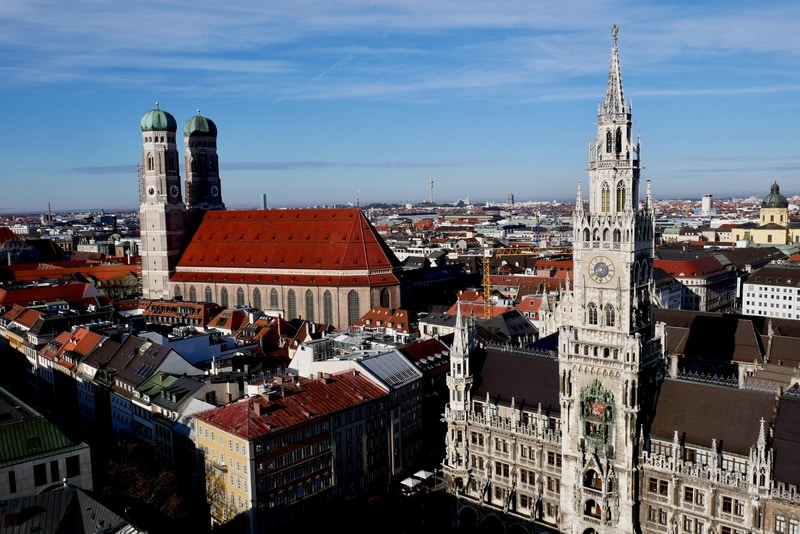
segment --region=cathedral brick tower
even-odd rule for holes
[[[212,120],[202,116],[199,109],[198,114],[187,120],[184,126],[185,179],[186,205],[191,217],[190,226],[195,229],[206,210],[224,210],[225,206],[222,200],[222,192],[219,174],[219,164],[217,152],[217,126]]]
[[[151,299],[170,298],[169,280],[177,264],[187,236],[187,211],[182,199],[178,149],[176,143],[177,122],[171,114],[160,109],[156,108],[145,113],[140,122],[143,143],[142,158],[140,213],[143,297]]]
[[[606,95],[598,111],[596,139],[589,147],[589,194],[587,211],[579,185],[573,218],[574,284],[572,292],[562,302],[558,349],[562,442],[561,531],[600,533],[639,532],[639,519],[637,465],[641,426],[646,423],[647,404],[660,368],[660,345],[655,335],[651,309],[654,232],[654,212],[649,187],[642,205],[639,200],[640,174],[640,142],[632,140],[632,107],[624,99],[617,44],[617,25],[612,28],[613,43]]]

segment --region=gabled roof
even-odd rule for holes
[[[53,340],[40,349],[39,354],[60,366],[72,371],[76,370],[79,362],[83,360],[90,353],[102,342],[105,337],[100,334],[96,333],[86,328],[80,327],[73,332],[69,331],[65,331],[60,334]]]
[[[319,285],[331,276],[331,284],[393,285],[399,283],[392,271],[401,264],[359,208],[354,208],[331,209],[249,210],[219,210],[206,212],[200,225],[181,258],[173,279],[179,281],[206,280],[238,280],[255,283],[274,283],[277,275],[282,283],[313,284]],[[214,271],[209,279],[208,269]],[[319,272],[330,271],[330,275]]]
[[[26,534],[34,532],[51,533],[115,533],[138,534],[140,530],[132,526],[124,519],[101,504],[82,490],[72,486],[62,486],[56,489],[30,496],[11,498],[4,502],[4,506],[0,507],[0,522],[4,534]]]
[[[730,362],[735,361],[749,363],[762,361],[765,351],[758,333],[749,319],[731,315],[712,316],[696,315],[688,327],[666,326],[666,343],[668,351],[672,353],[699,359]],[[713,335],[708,334],[713,331]]]
[[[170,353],[171,348],[134,336],[128,336],[124,341],[108,363],[106,367],[115,369],[115,379],[122,381],[135,388],[152,376]]]

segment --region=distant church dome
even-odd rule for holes
[[[149,111],[142,117],[140,125],[143,132],[148,131],[162,131],[177,132],[177,121],[171,114],[158,108],[158,103],[156,103],[157,108]]]
[[[184,137],[190,137],[194,135],[217,137],[217,127],[213,121],[200,115],[198,109],[198,115],[194,116],[187,120],[184,126]]]
[[[788,208],[788,202],[785,196],[780,193],[779,185],[775,181],[771,187],[770,194],[765,197],[762,202],[761,207],[764,208]]]

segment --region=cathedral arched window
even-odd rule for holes
[[[253,292],[253,305],[256,309],[261,310],[262,308],[261,293],[260,291],[257,287]]]
[[[154,160],[152,156],[148,156],[147,161],[147,169],[152,171],[153,169],[154,171]]]
[[[614,306],[610,304],[607,304],[605,310],[605,318],[606,326],[612,327],[616,326],[616,315]]]
[[[626,197],[626,192],[624,183],[621,181],[617,184],[616,199],[616,210],[619,212],[624,211],[625,207]]]
[[[220,292],[220,305],[225,308],[229,308],[229,303],[228,292],[227,288],[223,287]]]
[[[333,325],[333,305],[331,292],[327,289],[323,295],[323,318],[324,322],[328,325]]]
[[[245,293],[243,288],[239,287],[237,290],[236,297],[236,305],[239,306],[244,306],[245,304]]]
[[[593,325],[598,325],[598,316],[597,307],[595,303],[592,302],[588,304],[588,324]]]
[[[613,240],[615,243],[619,243],[621,239],[621,232],[619,229],[615,229],[613,233]]]
[[[173,295],[175,298],[180,300],[181,296],[182,296],[181,289],[179,286],[175,286],[173,293]]]
[[[206,303],[211,303],[214,301],[211,287],[207,286],[205,289],[204,294],[205,299],[204,299]]]
[[[618,127],[616,131],[615,142],[615,150],[616,154],[620,154],[621,152],[622,144],[621,129]]]
[[[197,294],[196,289],[192,284],[189,289],[189,301],[194,302],[198,301],[197,300]]]
[[[305,319],[310,322],[315,322],[314,311],[314,296],[312,290],[308,289],[305,294]]]
[[[293,319],[297,317],[297,310],[296,295],[294,290],[290,289],[287,294],[287,319]]]
[[[610,212],[610,187],[607,182],[603,182],[601,189],[601,212]]]
[[[390,308],[390,295],[388,289],[385,288],[381,290],[380,297],[380,306],[386,308]]]
[[[359,294],[354,290],[349,291],[347,296],[348,308],[348,326],[353,325],[357,322],[361,315],[360,311]]]
[[[590,239],[590,230],[587,228],[585,228],[583,232],[583,240],[588,242]]]
[[[274,287],[270,292],[270,309],[276,310],[279,309],[279,298],[277,290]]]
[[[601,239],[605,242],[609,241],[609,229],[607,228],[606,227],[603,231],[603,239]]]
[[[611,131],[607,131],[606,134],[606,150],[607,154],[612,152],[612,135]]]

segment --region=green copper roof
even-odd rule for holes
[[[198,109],[198,115],[194,116],[187,120],[184,126],[184,136],[189,137],[193,135],[197,135],[217,137],[217,127],[213,121],[200,115]]]
[[[177,123],[174,117],[168,112],[161,110],[157,106],[157,108],[149,111],[141,118],[141,131],[164,131],[177,132]]]
[[[785,196],[780,194],[780,190],[777,182],[774,182],[771,188],[770,194],[766,196],[762,202],[761,208],[788,208],[788,202]]]

